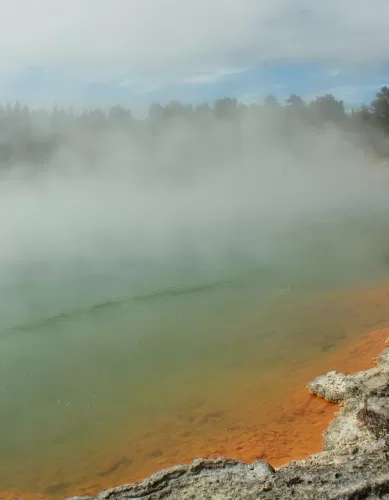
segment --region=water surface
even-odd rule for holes
[[[62,498],[67,495],[92,492],[115,485],[117,481],[137,479],[159,468],[200,456],[232,453],[240,459],[248,435],[255,436],[261,427],[269,429],[281,405],[305,380],[306,368],[364,332],[389,325],[389,313],[386,288],[382,286],[377,296],[368,291],[388,280],[389,222],[387,214],[375,213],[368,217],[327,218],[283,234],[266,258],[254,259],[239,251],[239,244],[229,247],[219,260],[203,260],[188,248],[169,259],[101,258],[101,262],[24,262],[13,276],[2,280],[0,352],[0,489],[44,494],[49,497]],[[267,452],[259,447],[248,458],[262,457]]]

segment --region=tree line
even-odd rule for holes
[[[386,137],[389,133],[389,87],[382,87],[372,102],[357,109],[346,110],[343,102],[328,94],[306,103],[299,95],[292,95],[281,104],[272,94],[265,98],[263,102],[246,104],[234,98],[223,98],[196,106],[174,101],[165,104],[153,103],[149,108],[147,117],[142,119],[134,117],[130,109],[116,105],[107,110],[100,108],[93,108],[77,111],[71,108],[33,109],[19,103],[0,105],[0,165],[4,167],[18,163],[41,164],[48,163],[62,146],[73,144],[77,138],[86,139],[90,151],[99,143],[100,139],[112,133],[118,133],[147,143],[151,147],[160,132],[171,125],[179,127],[184,126],[200,129],[211,124],[225,123],[239,127],[243,122],[261,122],[264,127],[273,128],[282,139],[286,141],[307,129],[334,126],[349,134],[357,135],[363,147],[379,155],[385,156],[389,154]]]

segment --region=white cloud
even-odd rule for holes
[[[340,76],[341,72],[341,69],[339,68],[330,68],[325,72],[328,76],[332,77],[336,77]]]
[[[195,73],[185,77],[177,83],[186,84],[196,85],[213,84],[227,77],[240,74],[247,70],[249,68],[231,68],[227,69],[216,69],[212,71],[204,71]]]
[[[237,75],[249,68],[230,68],[228,69],[217,69],[209,71],[206,70],[184,75],[177,74],[173,74],[167,77],[159,76],[158,81],[154,81],[150,78],[134,77],[124,79],[119,84],[120,87],[125,87],[130,88],[133,95],[140,95],[154,92],[168,86],[175,85],[201,85],[214,84],[229,76]]]
[[[367,3],[348,0],[230,0],[228,4],[223,0],[38,0],[3,0],[0,21],[0,58],[3,71],[19,71],[31,66],[56,67],[77,71],[81,78],[94,81],[109,75],[142,75],[146,78],[161,72],[173,72],[183,74],[192,74],[187,83],[207,83],[233,69],[247,67],[267,60],[378,61],[386,60],[389,41],[389,2],[385,0],[371,0]]]
[[[130,88],[132,96],[137,96],[154,92],[163,88],[165,84],[160,81],[160,82],[153,81],[148,79],[138,78],[132,77],[134,78],[129,78],[119,82],[119,87]]]

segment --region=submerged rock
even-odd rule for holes
[[[258,462],[251,465],[225,458],[195,460],[192,464],[173,467],[157,473],[141,482],[117,487],[101,493],[95,497],[81,497],[85,500],[258,500],[308,499],[317,500],[375,499],[380,498],[389,500],[389,348],[377,360],[378,367],[351,375],[334,372],[318,377],[307,386],[310,392],[332,402],[342,403],[339,413],[324,434],[323,451],[304,460],[292,462],[285,466],[275,469],[267,462]],[[70,500],[81,500],[80,496]]]

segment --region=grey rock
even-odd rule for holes
[[[319,376],[309,383],[307,387],[310,393],[314,394],[330,402],[339,403],[348,397],[357,393],[360,386],[360,382],[350,375],[346,375],[335,371],[332,371],[325,375]]]

